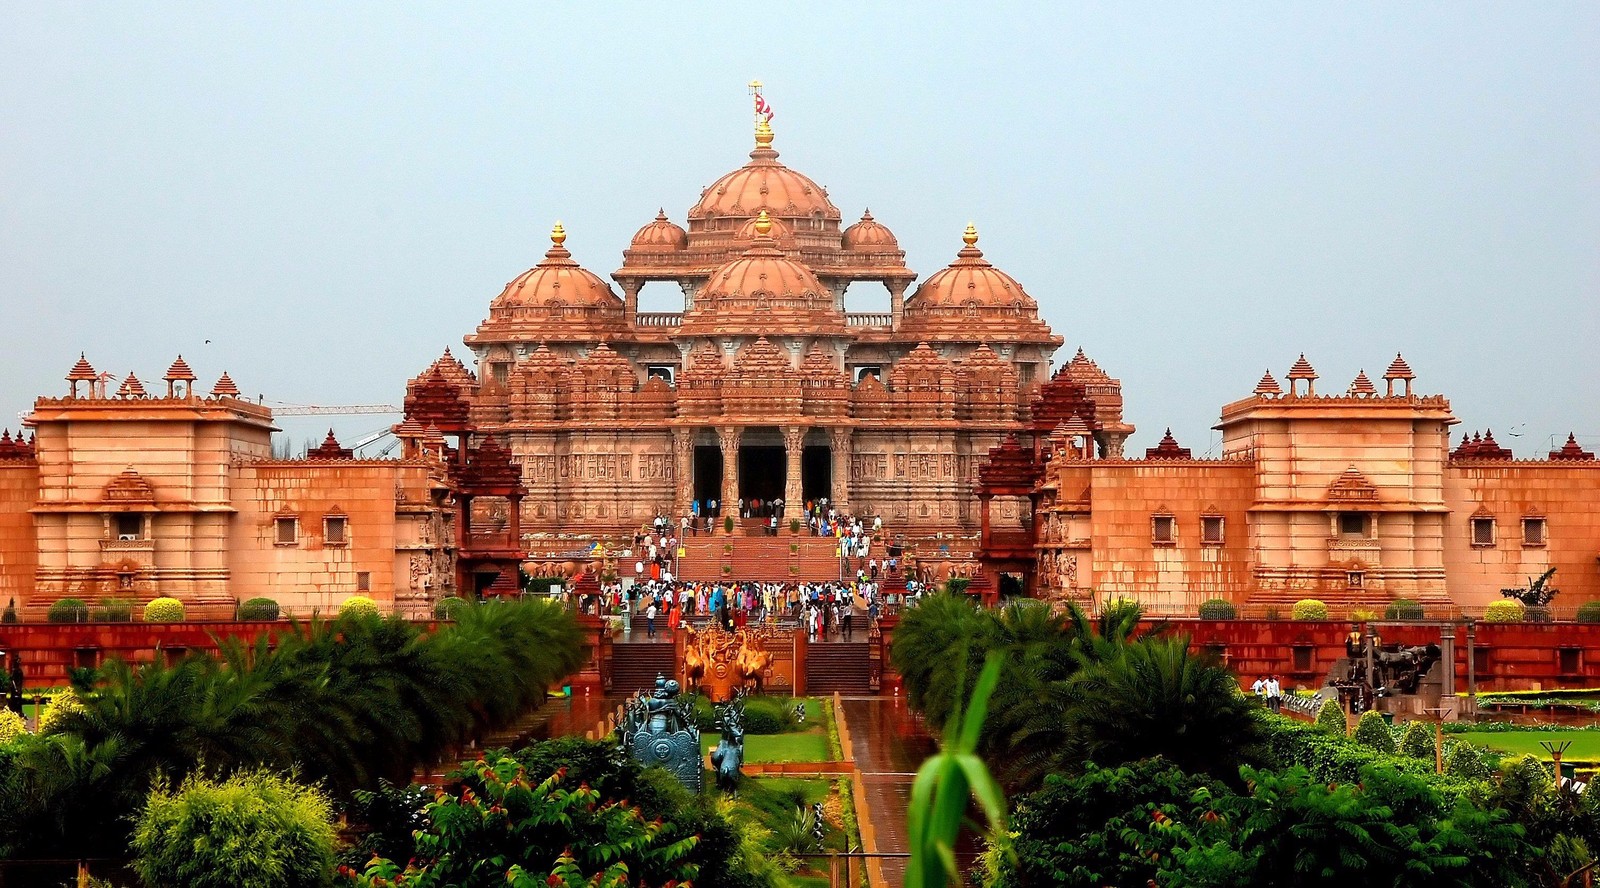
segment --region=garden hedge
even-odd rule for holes
[[[1210,599],[1201,603],[1198,609],[1198,618],[1210,620],[1230,620],[1237,618],[1237,608],[1230,602],[1223,599]]]
[[[75,598],[62,598],[52,604],[47,613],[47,620],[52,623],[63,623],[86,622],[89,617],[89,608],[83,600]]]
[[[1318,712],[1315,724],[1323,730],[1340,737],[1346,736],[1348,731],[1346,715],[1342,707],[1337,699],[1328,699],[1323,703]]]
[[[1391,730],[1379,712],[1369,710],[1360,716],[1353,737],[1356,743],[1366,746],[1381,753],[1392,755],[1398,751]]]
[[[1577,622],[1586,623],[1600,623],[1600,601],[1590,601],[1585,603],[1578,608],[1576,615]]]
[[[243,602],[240,606],[238,612],[238,618],[243,621],[276,621],[280,615],[280,608],[277,602],[271,598],[261,597],[256,597]]]
[[[1425,619],[1425,610],[1418,602],[1408,599],[1396,599],[1388,604],[1385,610],[1385,618],[1391,620],[1420,620]]]
[[[1434,732],[1431,726],[1421,721],[1414,720],[1408,723],[1402,734],[1399,745],[1400,753],[1408,757],[1432,761],[1436,759],[1436,753]]]

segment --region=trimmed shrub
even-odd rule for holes
[[[774,698],[752,697],[746,701],[744,715],[744,728],[748,734],[778,734],[792,731],[797,725],[792,709],[792,703],[786,706],[783,700]]]
[[[1354,742],[1379,752],[1392,755],[1398,751],[1392,732],[1380,713],[1376,711],[1370,710],[1360,716],[1353,736]]]
[[[1491,602],[1485,610],[1483,618],[1484,622],[1522,622],[1525,617],[1525,608],[1522,603],[1512,599],[1505,599]]]
[[[566,578],[558,576],[540,576],[527,578],[523,587],[525,594],[548,597],[553,586],[562,585],[565,589],[568,582]]]
[[[1423,722],[1414,720],[1408,723],[1402,734],[1399,745],[1400,753],[1409,757],[1433,761],[1436,757],[1434,732],[1431,727]]]
[[[1230,602],[1223,599],[1210,599],[1201,603],[1198,609],[1198,618],[1210,620],[1228,620],[1235,619],[1237,615],[1237,608]]]
[[[1330,699],[1325,701],[1319,710],[1315,722],[1318,727],[1328,732],[1342,737],[1347,735],[1348,728],[1345,712],[1337,699]]]
[[[58,600],[51,605],[47,614],[47,620],[52,623],[63,623],[86,622],[89,617],[89,608],[83,600],[74,598],[64,598]]]
[[[1576,621],[1583,623],[1600,623],[1600,601],[1591,601],[1585,603],[1578,608],[1576,615]]]
[[[4,611],[0,616],[0,623],[7,624],[15,624],[19,622],[16,606],[15,598],[11,596]]]
[[[734,517],[730,515],[724,517],[723,524],[725,532],[731,534],[733,531],[735,524]]]
[[[944,592],[948,594],[957,596],[965,594],[970,584],[970,579],[963,577],[951,577],[946,580],[944,587]]]
[[[1295,602],[1292,609],[1292,619],[1299,620],[1327,620],[1329,616],[1329,611],[1325,603],[1319,600],[1307,598]]]
[[[19,715],[8,708],[0,707],[0,747],[9,744],[27,732],[24,719]]]
[[[800,531],[801,523],[798,518],[791,518],[789,524],[791,534],[798,534]]]
[[[38,734],[43,735],[51,733],[70,715],[84,711],[84,707],[77,697],[75,692],[69,688],[49,698],[42,710],[39,712],[36,726]]]
[[[145,884],[193,888],[317,888],[328,885],[335,861],[335,834],[331,805],[320,791],[263,770],[238,773],[219,783],[202,777],[189,777],[175,793],[160,784],[151,792],[137,820],[132,843],[136,870]]]
[[[108,622],[132,622],[133,605],[130,601],[119,599],[107,599],[93,608],[92,617],[95,621]]]
[[[467,605],[467,600],[454,596],[448,596],[438,601],[434,607],[434,617],[439,620],[454,620],[458,612]]]
[[[1425,612],[1423,608],[1418,602],[1408,599],[1396,599],[1388,604],[1385,610],[1385,618],[1391,620],[1421,620],[1425,618]]]
[[[183,621],[186,615],[183,603],[177,599],[169,597],[158,597],[149,602],[144,608],[144,621],[151,623],[166,623]]]
[[[280,615],[280,609],[278,603],[273,599],[262,597],[258,597],[247,600],[240,605],[238,611],[238,618],[243,621],[276,621]]]
[[[375,602],[365,596],[350,596],[339,607],[339,618],[364,618],[380,616],[380,612]]]
[[[1553,622],[1554,618],[1553,612],[1548,606],[1540,605],[1526,605],[1524,608],[1524,619],[1529,622],[1547,623]]]

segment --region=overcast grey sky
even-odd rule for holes
[[[0,13],[0,427],[61,380],[82,349],[98,369],[156,379],[180,350],[207,384],[226,368],[246,392],[295,403],[398,403],[405,380],[475,327],[505,282],[541,259],[553,220],[563,220],[576,260],[602,275],[615,269],[632,233],[662,206],[678,222],[708,182],[744,162],[751,143],[747,80],[765,80],[783,161],[822,182],[850,221],[866,206],[895,232],[922,279],[953,259],[966,221],[978,223],[987,257],[1020,280],[1067,343],[1058,361],[1080,345],[1122,384],[1137,447],[1153,446],[1165,426],[1201,453],[1222,404],[1248,394],[1266,367],[1280,376],[1302,350],[1337,392],[1363,367],[1374,378],[1403,350],[1423,391],[1448,394],[1465,428],[1490,427],[1523,457],[1572,430],[1600,445],[1595,350],[1600,314],[1600,3],[1236,5],[934,4],[540,4],[100,4],[3,2]],[[382,420],[349,416],[334,423],[349,437]]]

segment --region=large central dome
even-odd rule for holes
[[[687,212],[691,223],[723,217],[751,219],[764,209],[774,218],[790,220],[817,218],[837,222],[842,218],[839,209],[830,202],[825,189],[808,177],[777,162],[778,152],[771,147],[772,131],[763,124],[756,134],[757,143],[749,163],[719,178],[703,192],[700,201]]]

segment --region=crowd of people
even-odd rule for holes
[[[598,593],[586,593],[579,597],[578,606],[583,613],[622,615],[628,627],[634,614],[645,616],[647,636],[654,637],[661,627],[673,633],[684,625],[714,623],[731,632],[749,625],[796,625],[805,629],[811,641],[852,640],[856,631],[865,629],[869,621],[913,603],[921,596],[921,588],[909,583],[906,593],[884,593],[878,583],[864,577],[852,582],[788,583],[730,582],[682,582],[665,579],[651,579],[632,584],[615,581],[603,584]]]

